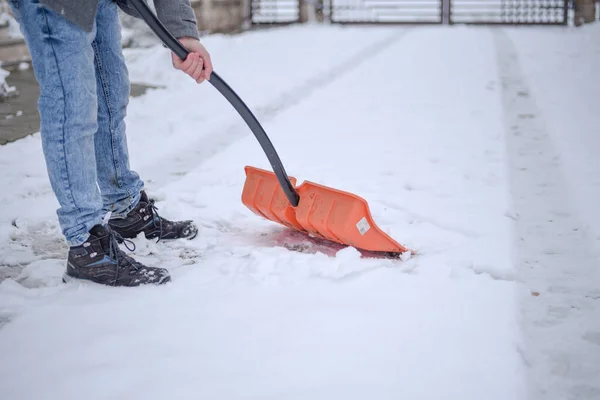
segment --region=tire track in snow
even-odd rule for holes
[[[527,287],[520,295],[520,313],[525,345],[522,353],[529,370],[529,399],[591,400],[600,398],[600,277],[599,260],[576,212],[568,192],[559,154],[524,79],[514,45],[508,36],[500,30],[493,30],[502,85],[506,130],[506,141],[514,211],[517,217],[514,226],[515,235],[514,256],[520,280]]]
[[[382,52],[402,39],[408,31],[402,28],[364,47],[352,56],[343,60],[328,70],[306,80],[302,84],[287,91],[265,105],[251,109],[254,114],[262,125],[283,111],[291,108],[350,73],[372,57]],[[241,118],[236,114],[238,120],[233,124],[201,138],[194,142],[189,143],[188,148],[195,149],[177,156],[179,157],[159,160],[155,163],[156,167],[151,167],[143,172],[144,176],[153,177],[146,182],[149,188],[161,187],[168,183],[173,182],[213,156],[223,151],[237,141],[252,133]]]

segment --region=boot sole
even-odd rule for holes
[[[65,273],[64,273],[62,277],[62,281],[65,285],[73,282],[82,283],[88,283],[103,286],[107,286],[112,287],[113,285],[104,284],[93,281],[89,279],[80,278],[74,277]],[[156,282],[149,283],[136,286],[127,286],[121,285],[116,287],[136,287],[148,285],[156,285],[156,286],[170,282],[171,282],[171,275],[166,275],[160,280]]]
[[[126,236],[121,235],[121,238],[118,238],[117,241],[120,244],[124,243],[124,239],[136,239],[139,237],[143,237],[147,240],[154,240],[158,239],[158,236],[149,236],[151,237],[146,236],[144,232],[139,232],[134,236],[130,235]],[[190,235],[186,236],[182,236],[169,238],[165,237],[160,239],[160,241],[172,241],[184,239],[187,240],[191,240],[195,239],[198,235],[200,229],[195,229]]]

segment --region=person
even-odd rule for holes
[[[149,240],[194,239],[199,231],[192,221],[171,221],[159,215],[153,200],[146,194],[142,178],[130,168],[125,122],[130,90],[130,84],[121,44],[121,30],[119,8],[129,15],[140,17],[127,0],[8,0],[14,17],[18,23],[31,55],[33,70],[40,87],[38,106],[43,153],[51,186],[59,204],[57,215],[61,230],[69,246],[66,270],[63,280],[82,279],[111,286],[137,286],[147,284],[163,284],[171,280],[169,270],[143,265],[118,247],[124,241],[142,234]],[[200,84],[211,77],[212,63],[210,55],[200,41],[194,12],[188,0],[155,0],[156,14],[165,26],[190,52],[184,61],[171,52],[173,66]]]

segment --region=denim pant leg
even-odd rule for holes
[[[137,205],[144,185],[138,174],[130,169],[128,149],[127,144],[125,119],[130,92],[130,85],[127,69],[122,51],[121,38],[121,27],[118,15],[118,7],[113,0],[100,0],[96,17],[96,35],[92,45],[95,57],[95,65],[98,93],[98,129],[95,139],[97,174],[105,211],[111,211],[113,217],[121,217]]]
[[[79,245],[85,241],[91,228],[102,221],[102,201],[97,184],[94,139],[97,128],[97,94],[92,42],[96,31],[87,33],[51,10],[40,4],[38,0],[10,0],[11,7],[27,43],[31,55],[35,75],[41,91],[38,103],[41,127],[42,146],[51,185],[60,206],[57,212],[60,225],[69,245]]]

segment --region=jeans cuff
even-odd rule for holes
[[[86,223],[78,225],[76,228],[72,229],[73,233],[69,232],[64,233],[67,243],[71,247],[78,246],[84,243],[90,236],[89,232],[94,226],[102,223],[102,217],[98,220],[91,220]]]
[[[136,193],[121,200],[112,205],[111,210],[111,219],[122,219],[127,217],[127,214],[137,206],[141,197],[141,191],[137,191]]]

